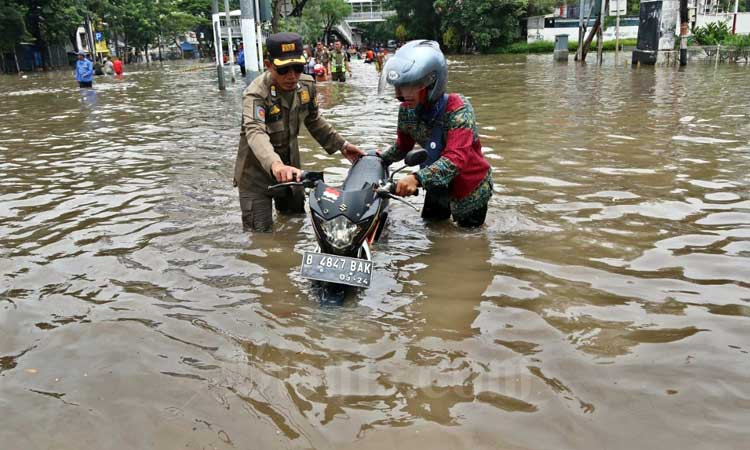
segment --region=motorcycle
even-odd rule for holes
[[[342,303],[350,288],[366,288],[370,287],[373,268],[371,245],[380,238],[388,218],[389,201],[393,199],[404,203],[417,210],[414,205],[395,195],[396,184],[393,180],[394,175],[407,167],[419,165],[427,159],[427,152],[422,149],[416,149],[407,153],[404,166],[390,174],[379,155],[373,151],[362,157],[353,164],[340,188],[326,185],[322,172],[303,172],[299,180],[268,186],[269,190],[295,186],[300,186],[308,190],[308,202],[311,220],[318,246],[315,251],[303,253],[300,275],[316,283],[323,303]]]

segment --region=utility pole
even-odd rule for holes
[[[264,16],[263,12],[266,11],[265,15],[268,20],[270,18],[269,9],[268,9],[271,5],[271,0],[254,0],[254,5],[255,29],[257,53],[259,72],[264,71],[263,55],[262,32],[261,26]]]
[[[223,67],[221,60],[220,46],[222,45],[220,37],[220,20],[213,23],[214,43],[215,48],[216,64],[219,90],[226,90]],[[212,15],[218,15],[219,12],[218,7],[218,0],[212,0]]]
[[[577,50],[575,58],[576,62],[581,60],[582,49],[585,30],[584,27],[584,0],[580,0],[579,7],[579,24],[578,43]]]
[[[237,81],[235,79],[234,62],[233,41],[232,36],[231,19],[229,5],[229,0],[224,0],[224,4],[225,8],[227,29],[228,39],[228,45],[229,67],[231,82],[234,83]]]
[[[687,39],[689,24],[688,9],[687,0],[680,0],[680,17],[681,21],[680,32],[680,66],[684,66],[687,65]]]
[[[93,59],[96,60],[96,53],[95,42],[93,33],[93,29],[89,13],[87,12],[85,19],[85,28],[88,44],[89,50]]]
[[[620,28],[619,30],[620,24],[620,11],[619,4],[620,0],[616,0],[616,19],[615,38],[616,42],[615,47],[615,57],[616,61],[619,61],[619,54]]]
[[[600,11],[599,29],[597,31],[597,57],[598,63],[600,66],[603,62],[603,30],[605,15],[605,0],[600,0],[601,4]]]
[[[675,45],[674,32],[679,14],[680,0],[640,0],[640,6],[638,40],[636,48],[632,54],[632,66],[636,67],[640,64],[656,65],[660,53],[664,53],[667,61],[674,52]]]
[[[160,2],[161,1],[157,0],[156,5],[157,3],[157,13],[159,28],[158,43],[158,47],[159,45],[158,51],[160,63],[164,62],[163,61],[162,48],[162,12],[160,6]]]
[[[257,31],[258,27],[255,25],[258,24],[257,17],[259,14],[257,9],[253,0],[240,0],[241,18],[241,29],[245,56],[246,82],[249,83],[260,74],[261,68],[259,64],[259,60],[262,56],[258,52],[259,47],[260,35]]]

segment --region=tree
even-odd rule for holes
[[[523,0],[436,0],[435,5],[440,14],[442,28],[445,36],[451,38],[450,46],[459,46],[453,50],[468,51],[475,50],[486,51],[493,47],[508,45],[518,38],[520,34],[519,20],[527,14],[528,4]]]
[[[322,24],[319,8],[315,7],[308,7],[303,15],[298,17],[288,16],[279,20],[278,31],[284,31],[299,33],[304,43],[312,43],[319,39],[321,34]]]
[[[407,31],[406,39],[431,39],[439,42],[442,40],[441,31],[441,18],[436,7],[439,2],[433,4],[433,0],[393,0],[389,3],[396,12],[397,22],[400,24],[405,24]],[[457,2],[461,0],[449,0],[452,2]]]
[[[327,44],[327,38],[333,27],[342,21],[346,17],[352,13],[352,6],[344,0],[317,0],[319,3],[320,12],[324,28],[324,38]]]
[[[165,36],[175,44],[184,58],[184,56],[178,37],[182,36],[185,32],[192,29],[200,23],[200,19],[188,13],[177,11],[169,11],[160,17],[160,30],[162,35]]]
[[[4,71],[5,63],[3,54],[7,51],[12,51],[15,62],[16,70],[20,75],[20,70],[16,50],[16,46],[23,40],[30,37],[25,26],[23,10],[20,5],[10,2],[2,2],[0,5],[0,58],[2,58],[2,66]]]
[[[343,21],[345,17],[351,14],[351,6],[344,0],[308,0],[303,13],[300,17],[290,16],[279,18],[278,31],[292,31],[300,34],[304,42],[313,43],[321,37],[321,29],[324,38],[326,37],[334,26]]]
[[[407,40],[408,32],[406,28],[403,24],[399,24],[396,28],[394,32],[394,33],[396,37],[399,41],[403,41]]]
[[[387,41],[396,37],[395,31],[398,26],[396,21],[398,17],[392,16],[382,22],[369,22],[357,24],[357,28],[361,31],[365,42],[376,43],[386,43]],[[399,40],[404,40],[407,38],[405,37]]]

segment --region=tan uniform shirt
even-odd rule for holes
[[[298,139],[300,124],[304,123],[313,138],[330,154],[340,151],[346,141],[320,115],[317,102],[315,84],[312,77],[305,74],[301,75],[296,91],[289,101],[282,96],[278,87],[274,86],[270,72],[265,72],[253,81],[243,92],[243,113],[240,142],[234,170],[234,182],[242,190],[251,190],[257,192],[266,192],[267,186],[277,183],[271,172],[271,165],[277,161],[299,168],[300,162]]]
[[[325,47],[323,47],[319,49],[316,48],[315,53],[316,62],[321,64],[325,66],[327,66],[330,61],[330,55],[328,51]]]

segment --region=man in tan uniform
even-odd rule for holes
[[[327,49],[322,42],[318,41],[316,46],[315,55],[316,62],[324,66],[327,72],[329,74],[331,70],[330,63],[330,54]]]
[[[241,134],[233,179],[239,190],[243,227],[247,231],[271,231],[273,223],[272,200],[280,213],[304,213],[304,191],[300,188],[284,188],[268,192],[267,187],[276,183],[293,181],[301,174],[298,136],[301,123],[305,125],[316,141],[330,154],[340,151],[350,161],[356,161],[364,152],[344,139],[320,115],[316,98],[315,82],[311,76],[302,75],[305,61],[301,39],[297,33],[278,33],[268,37],[266,44],[269,56],[266,62],[267,71],[254,80],[243,93],[243,113]]]

